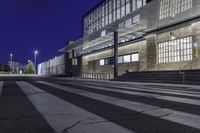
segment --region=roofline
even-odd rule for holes
[[[82,21],[83,19],[84,18],[94,10],[104,2],[108,0],[102,0],[93,7],[85,13],[86,14],[82,16]],[[154,0],[147,0],[147,4],[148,3],[152,1]]]

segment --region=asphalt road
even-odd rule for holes
[[[147,83],[135,83],[107,81],[86,80],[78,79],[75,80],[66,78],[24,77],[0,77],[0,133],[82,133],[200,133],[200,86],[179,85]]]

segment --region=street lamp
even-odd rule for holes
[[[34,62],[35,70],[35,74],[37,74],[37,57],[38,51],[36,51],[38,50],[34,51]]]
[[[12,65],[13,55],[14,54],[10,53],[10,74],[12,74]]]

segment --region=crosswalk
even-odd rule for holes
[[[159,94],[154,94],[143,92],[144,93],[139,92],[135,92],[128,90],[124,90],[123,88],[125,87],[119,87],[122,89],[118,90],[115,89],[111,90],[109,88],[105,88],[105,86],[103,87],[94,86],[93,84],[93,86],[89,85],[83,85],[81,86],[86,87],[100,90],[104,90],[113,92],[117,92],[126,94],[130,94],[139,96],[152,97],[158,99],[166,100],[174,102],[178,102],[176,101],[183,103],[185,103],[195,105],[199,105],[200,107],[200,102],[199,100],[195,100],[187,98],[182,98],[171,96],[166,96]],[[199,92],[195,92],[197,93],[197,97],[200,97],[200,93]],[[186,94],[182,94],[185,96],[188,96],[187,92]],[[130,90],[130,87],[126,87],[126,89],[129,88]],[[191,96],[190,93],[189,96]],[[196,96],[196,94],[193,95]],[[169,91],[168,89],[167,91]],[[171,91],[173,91],[172,89]]]
[[[17,81],[16,85],[21,89],[24,94],[56,133],[110,133],[200,133],[200,88],[196,87],[195,91],[188,89],[178,89],[168,88],[162,89],[162,87],[150,87],[125,85],[120,85],[109,82],[104,83],[102,82],[83,82],[71,81],[63,82],[33,81],[29,82],[21,81]],[[0,82],[0,95],[2,90],[6,89],[6,86],[3,86],[4,82]],[[0,117],[0,125],[2,121]]]
[[[193,127],[199,129],[200,129],[200,116],[177,111],[165,108],[157,107],[159,106],[154,106],[142,103],[134,102],[117,98],[103,95],[85,91],[79,90],[75,90],[71,88],[63,86],[56,84],[40,81],[39,83],[45,84],[49,86],[50,86],[66,91],[77,94],[87,97],[97,100],[101,101],[118,106],[128,109],[138,112],[141,112],[145,114],[160,118],[164,119],[181,124]]]
[[[116,133],[132,133],[129,130],[119,126],[113,123],[108,122],[104,122],[102,121],[107,121],[106,120],[96,115],[82,109],[61,99],[46,92],[34,86],[24,82],[17,82],[17,83],[24,92],[26,94],[38,94],[36,95],[28,95],[29,99],[44,117],[51,126],[56,132],[61,132],[63,131],[72,125],[77,124],[78,126],[79,127],[69,129],[68,132],[81,133],[85,132],[86,133],[90,133],[88,132],[95,133],[107,133],[111,132]],[[98,122],[102,122],[100,124],[94,124]],[[95,123],[93,124],[86,124],[88,123]]]

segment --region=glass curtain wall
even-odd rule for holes
[[[98,30],[114,22],[118,19],[125,16],[130,13],[143,6],[146,5],[146,0],[106,0],[103,2],[94,9],[87,15],[84,18],[84,35],[89,35]]]

